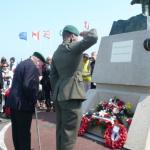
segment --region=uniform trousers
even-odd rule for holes
[[[28,112],[22,111],[12,110],[11,118],[12,128],[12,134],[13,142],[15,149],[16,150],[31,150],[31,133],[30,133],[32,118],[33,112]]]
[[[75,146],[77,136],[79,127],[80,126],[81,116],[81,105],[82,101],[80,100],[67,100],[65,101],[57,101],[55,102],[56,108],[56,144],[57,150],[73,150]]]

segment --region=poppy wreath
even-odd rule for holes
[[[123,148],[123,144],[124,145],[127,138],[127,130],[125,126],[121,124],[115,124],[111,126],[108,126],[106,130],[105,131],[104,135],[105,141],[105,145],[110,148],[115,149],[119,149]]]
[[[79,136],[83,136],[87,130],[90,122],[91,122],[91,116],[84,115],[82,118],[80,127],[78,133]]]

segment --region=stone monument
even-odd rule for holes
[[[110,34],[111,35],[117,34],[130,32],[135,31],[146,30],[150,30],[150,1],[148,0],[132,0],[131,4],[133,5],[134,4],[142,4],[142,14],[137,15],[132,17],[127,20],[122,20],[114,21],[111,29]]]
[[[130,126],[128,133],[128,137],[125,145],[124,146],[125,149],[134,150],[149,150],[150,144],[149,146],[150,140],[150,113],[149,115],[150,107],[150,55],[149,48],[146,50],[144,47],[145,40],[149,43],[145,46],[149,46],[150,40],[146,40],[146,39],[150,38],[150,33],[147,26],[144,27],[139,25],[138,30],[135,30],[134,25],[139,23],[137,22],[131,23],[132,27],[126,32],[124,29],[129,29],[130,21],[124,21],[125,24],[122,26],[123,30],[120,25],[116,21],[115,26],[119,26],[121,32],[118,33],[118,30],[115,31],[114,24],[113,25],[109,36],[102,37],[95,66],[93,74],[93,80],[97,85],[96,89],[92,89],[88,91],[87,98],[86,106],[84,112],[94,108],[96,104],[105,99],[108,99],[115,96],[127,102],[131,102],[133,105],[132,111],[134,112],[133,120]],[[143,8],[143,2],[145,5],[145,0],[141,1],[132,0],[132,3],[141,3]],[[145,22],[149,16],[141,15],[139,16],[145,18]]]
[[[148,0],[132,0],[131,3],[131,5],[138,4],[142,4],[142,13],[147,16],[149,16],[150,14],[150,1]]]

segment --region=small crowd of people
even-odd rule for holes
[[[46,59],[46,63],[43,68],[42,71],[42,75],[38,78],[40,79],[39,88],[38,97],[37,104],[37,108],[39,108],[41,110],[46,110],[47,112],[51,111],[55,111],[55,108],[54,103],[51,97],[52,97],[52,91],[50,82],[50,78],[51,64],[52,59],[49,55]]]
[[[14,72],[17,65],[15,61],[15,57],[11,57],[9,60],[9,61],[4,57],[2,57],[0,61],[0,109],[1,117],[9,118],[10,116],[10,111],[8,107],[6,105],[7,97],[9,93],[11,86]],[[53,101],[51,99],[51,88],[49,74],[50,76],[50,72],[51,66],[50,68],[51,60],[52,60],[50,56],[49,55],[46,59],[46,62],[44,66],[43,65],[42,73],[41,73],[39,78],[40,82],[39,85],[39,89],[37,103],[36,107],[40,109],[41,110],[52,111],[50,110],[55,111],[55,109]]]
[[[16,67],[15,58],[13,57],[10,58],[9,61],[4,57],[2,57],[0,61],[0,112],[3,116],[6,114],[2,114],[5,110],[6,107],[4,106],[6,106],[7,96],[9,92],[12,82],[14,72]]]
[[[20,62],[15,68],[13,72],[13,76],[9,93],[7,97],[6,106],[11,109],[11,116],[10,116],[12,127],[12,137],[15,150],[31,150],[31,129],[32,117],[36,110],[36,106],[41,107],[40,97],[44,92],[45,98],[45,103],[47,108],[49,109],[53,106],[56,112],[56,150],[73,150],[75,146],[78,131],[82,115],[82,102],[86,100],[86,91],[90,88],[95,88],[95,83],[91,82],[91,78],[96,58],[96,53],[94,52],[90,58],[87,54],[83,52],[96,43],[98,38],[96,29],[92,29],[88,31],[79,32],[79,31],[74,25],[68,25],[64,27],[62,34],[62,42],[54,53],[52,59],[50,58],[45,59],[43,55],[38,52],[34,52],[32,56],[25,60]],[[83,40],[79,40],[79,36],[81,36]],[[41,87],[38,85],[42,85]],[[4,75],[3,78],[4,81]]]

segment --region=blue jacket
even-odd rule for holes
[[[26,59],[28,60],[23,61],[16,67],[13,79],[12,86],[10,92],[10,93],[7,100],[6,105],[12,108],[13,109],[23,111],[30,111],[30,112],[34,111],[34,107],[36,103],[38,93],[39,85],[39,72],[35,65],[32,61],[31,59]]]

